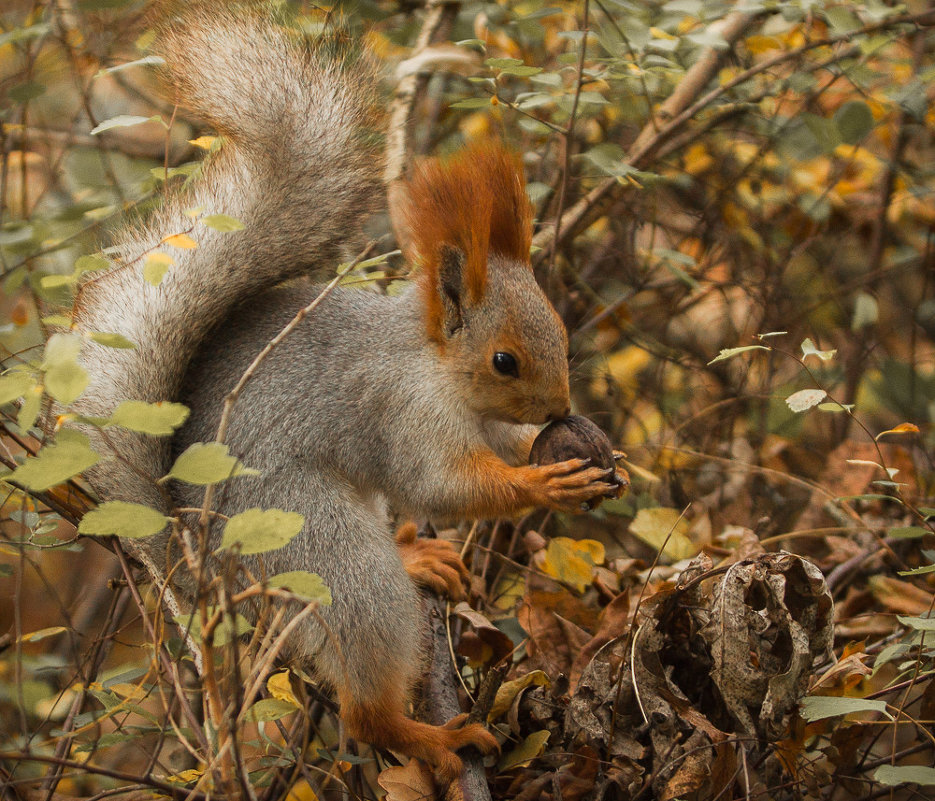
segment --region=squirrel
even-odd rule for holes
[[[257,576],[301,568],[319,574],[330,588],[334,603],[320,612],[331,633],[311,620],[295,636],[293,657],[307,660],[336,693],[347,732],[356,739],[422,759],[448,784],[463,768],[456,750],[471,745],[489,753],[498,743],[481,724],[439,728],[408,718],[409,689],[420,672],[420,621],[417,584],[459,596],[466,570],[453,548],[437,541],[416,541],[410,524],[393,537],[388,511],[433,519],[505,516],[535,506],[574,511],[590,499],[617,491],[606,471],[579,459],[541,466],[527,464],[531,443],[541,425],[570,413],[566,328],[535,280],[530,263],[532,215],[519,158],[499,144],[486,141],[447,159],[418,163],[391,218],[417,277],[396,297],[341,286],[332,292],[262,362],[233,407],[226,440],[232,452],[260,475],[232,478],[218,493],[216,510],[228,516],[254,507],[286,509],[304,514],[304,531],[281,550],[242,559]],[[288,281],[333,264],[380,194],[379,161],[367,136],[375,77],[365,60],[355,67],[308,51],[264,15],[195,4],[161,26],[159,42],[173,96],[223,135],[223,147],[204,164],[202,173],[144,223],[125,230],[115,247],[122,263],[85,281],[77,296],[74,318],[78,331],[119,333],[136,343],[136,349],[112,349],[88,341],[81,355],[93,379],[74,409],[84,416],[106,417],[120,400],[181,401],[192,410],[188,423],[170,441],[114,428],[88,431],[97,450],[117,455],[88,474],[101,499],[140,502],[165,510],[202,505],[203,489],[176,485],[169,500],[157,480],[185,446],[215,439],[224,399],[260,350],[322,290],[310,283]],[[175,262],[157,287],[143,281],[141,256],[192,225],[192,208],[235,216],[245,227],[233,234],[199,228],[197,247],[172,251]],[[158,543],[135,548],[152,572],[165,578]]]

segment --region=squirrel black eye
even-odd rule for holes
[[[510,375],[518,378],[518,366],[514,356],[505,352],[496,352],[493,357],[493,366],[498,372],[504,375]]]

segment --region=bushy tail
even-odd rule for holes
[[[221,4],[187,6],[181,15],[165,23],[159,41],[174,99],[212,124],[224,137],[223,148],[205,164],[204,173],[188,190],[166,204],[146,225],[126,232],[117,243],[122,263],[105,274],[92,273],[79,292],[74,316],[80,331],[120,333],[138,345],[134,351],[108,348],[88,342],[82,356],[93,382],[75,407],[84,415],[106,416],[120,400],[173,401],[189,362],[209,330],[249,297],[282,281],[337,262],[348,239],[353,239],[361,219],[380,197],[380,160],[368,141],[374,79],[365,67],[353,67],[308,51],[266,16],[233,14]],[[168,442],[111,427],[105,443],[97,432],[90,432],[100,452],[115,447],[121,461],[110,460],[89,476],[102,497],[159,504],[160,495],[145,475],[161,475],[167,468]],[[175,261],[158,287],[147,283],[141,276],[146,253],[165,252]],[[241,231],[221,232],[198,221],[197,215],[225,214],[244,223]],[[170,238],[183,232],[198,244],[193,248],[174,247]]]

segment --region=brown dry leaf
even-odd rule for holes
[[[871,668],[863,663],[871,657],[861,651],[845,655],[819,677],[809,688],[809,694],[826,695],[845,694],[872,672]],[[822,692],[815,692],[820,688]]]
[[[578,801],[586,797],[593,797],[595,782],[601,763],[600,756],[596,750],[587,746],[583,746],[575,751],[571,762],[564,765],[557,771],[557,775],[560,791],[557,797],[565,801]]]
[[[706,785],[710,776],[712,757],[712,749],[703,747],[710,744],[707,739],[700,731],[694,731],[684,745],[684,757],[680,762],[674,774],[668,780],[659,796],[659,801],[672,801],[697,797],[697,793]]]
[[[386,791],[385,801],[434,801],[438,798],[433,777],[429,768],[419,760],[412,759],[406,765],[399,767],[391,767],[384,770],[377,777],[378,784]]]
[[[517,619],[530,638],[527,651],[553,679],[560,674],[568,674],[576,655],[590,638],[588,631],[596,628],[598,613],[562,587],[553,591],[533,590],[533,580],[517,615]]]
[[[932,602],[931,592],[916,586],[909,582],[886,576],[875,575],[868,578],[868,587],[874,598],[889,611],[910,615],[920,615],[930,609]]]
[[[452,609],[452,613],[467,621],[473,628],[480,642],[485,647],[477,648],[478,643],[469,637],[463,637],[459,649],[463,646],[465,656],[480,664],[499,662],[514,650],[513,641],[503,632],[499,629],[483,614],[473,609],[466,602],[460,602]]]
[[[601,612],[597,632],[583,647],[575,658],[570,671],[570,687],[573,692],[584,669],[599,649],[612,640],[625,634],[628,630],[629,615],[630,611],[629,593],[625,592],[616,596]]]
[[[709,623],[700,632],[709,647],[714,664],[711,675],[729,711],[744,732],[775,738],[782,734],[784,718],[804,692],[814,660],[825,655],[832,642],[832,600],[822,573],[811,563],[792,553],[766,554],[754,561],[732,565],[716,589]],[[754,608],[749,601],[752,597],[761,599]]]
[[[913,496],[918,492],[915,479],[915,470],[911,457],[904,448],[895,445],[879,444],[847,440],[837,447],[829,456],[822,474],[822,491],[815,491],[805,511],[799,518],[796,525],[800,529],[817,528],[828,524],[829,519],[824,507],[830,497],[848,497],[875,491],[869,482],[887,477],[880,468],[877,447],[882,451],[888,467],[899,469],[897,480],[909,484],[904,490],[904,495]]]

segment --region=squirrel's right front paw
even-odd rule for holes
[[[416,526],[411,522],[399,527],[396,536],[396,541],[404,567],[415,584],[429,589],[454,601],[462,600],[465,596],[464,586],[468,581],[468,572],[460,556],[450,542],[437,539],[421,539],[417,537]]]
[[[575,512],[587,507],[588,502],[601,497],[615,497],[619,490],[618,484],[613,476],[615,470],[596,467],[588,467],[590,459],[571,459],[565,461],[526,468],[529,472],[537,505],[544,506],[561,511]]]

